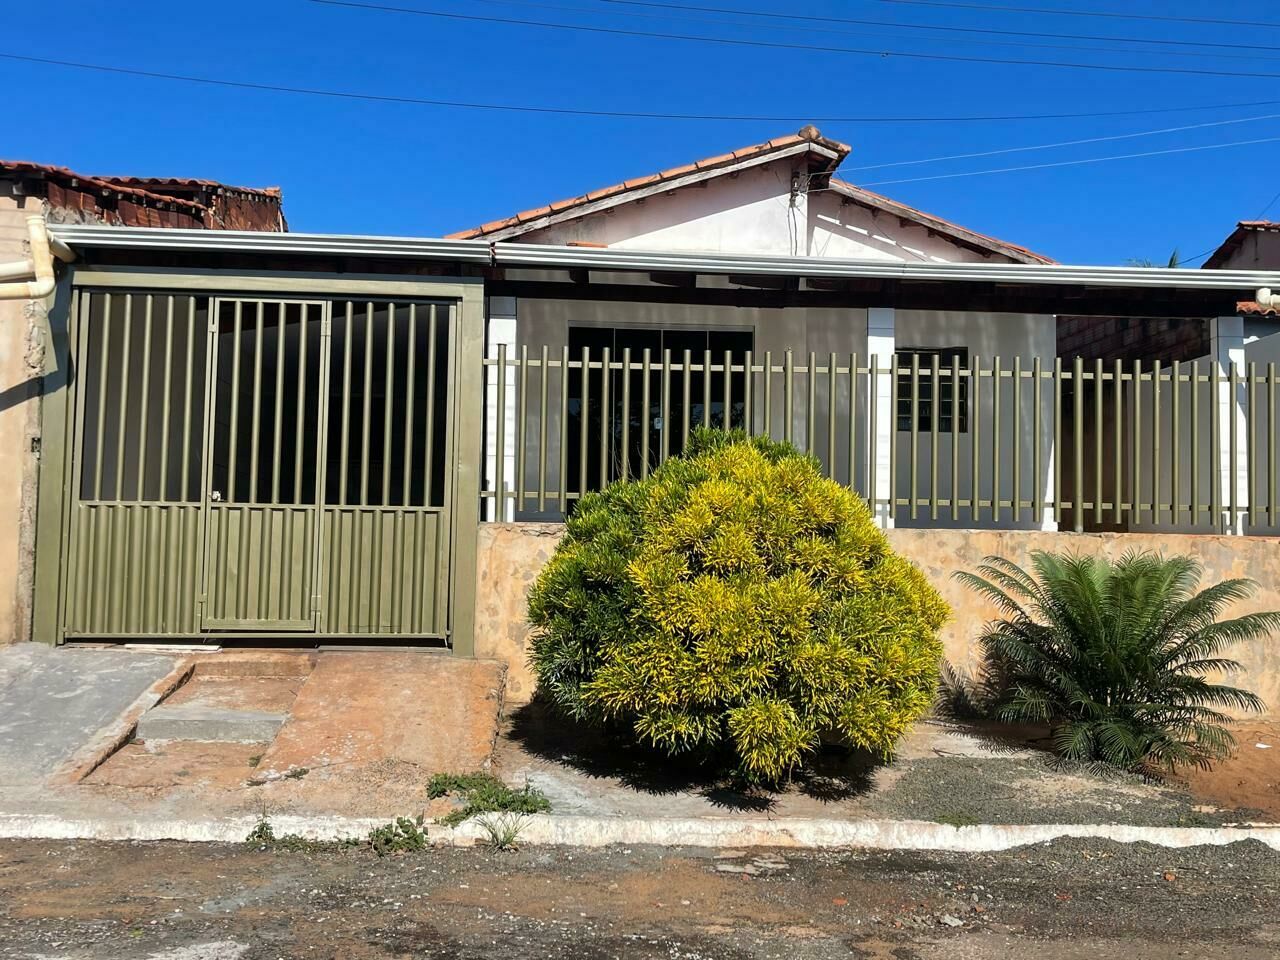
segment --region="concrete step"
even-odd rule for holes
[[[187,703],[162,704],[148,711],[138,720],[135,737],[142,740],[185,740],[215,742],[266,742],[272,740],[286,719],[286,714],[252,710],[239,710],[192,701]]]

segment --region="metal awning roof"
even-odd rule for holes
[[[1280,271],[1227,270],[997,263],[939,263],[853,260],[811,257],[731,255],[543,245],[522,243],[404,237],[120,227],[91,225],[51,225],[50,233],[73,248],[336,256],[403,259],[545,269],[574,269],[728,275],[789,276],[805,278],[865,278],[1010,284],[1252,291],[1264,287],[1280,288]]]

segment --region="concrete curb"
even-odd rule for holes
[[[646,845],[718,847],[774,847],[804,849],[875,849],[992,852],[1064,838],[1085,838],[1177,848],[1255,840],[1280,851],[1280,824],[1217,828],[1186,828],[1091,824],[951,826],[928,821],[692,818],[650,819],[536,815],[524,817],[519,836],[520,844],[592,847],[615,845]],[[259,820],[255,815],[211,820],[77,819],[35,814],[0,814],[0,839],[68,839],[134,841],[242,842]],[[391,818],[316,817],[280,815],[269,818],[276,835],[295,834],[318,841],[362,836]],[[472,845],[486,836],[481,823],[467,822],[454,829],[429,824],[430,839],[437,845]]]

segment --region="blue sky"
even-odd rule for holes
[[[1024,115],[1166,109],[1275,100],[1276,104],[1112,117],[960,123],[820,122],[823,133],[854,145],[841,175],[865,183],[1280,137],[1280,12],[1270,0],[979,0],[983,4],[1276,23],[1270,27],[1004,12],[889,0],[692,0],[672,10],[591,0],[386,0],[393,5],[477,16],[572,23],[621,30],[694,34],[765,42],[1008,59],[1040,59],[1243,74],[1251,76],[1114,72],[725,45],[444,19],[288,0],[202,4],[133,0],[126,4],[67,0],[53,24],[41,3],[9,10],[0,52],[191,76],[369,94],[614,111],[724,114],[796,118],[742,122],[592,118],[368,102],[194,84],[0,59],[0,83],[12,93],[0,156],[58,164],[89,173],[206,177],[236,184],[282,186],[291,227],[297,231],[438,235],[566,196],[786,133],[815,117]],[[1068,262],[1099,263],[1205,253],[1224,238],[1237,220],[1254,218],[1280,190],[1279,142],[1082,165],[872,186],[893,198]],[[1181,41],[1164,45],[934,31],[843,23],[818,24],[689,10],[692,6],[978,29]],[[979,158],[866,170],[859,167],[1272,115],[1278,117],[1138,138]]]

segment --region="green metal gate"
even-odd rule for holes
[[[387,297],[370,281],[358,297],[85,288],[76,291],[68,328],[71,381],[66,397],[66,435],[59,600],[62,638],[246,638],[451,639],[451,556],[458,548],[454,510],[461,296],[435,296],[432,284],[389,284]]]

